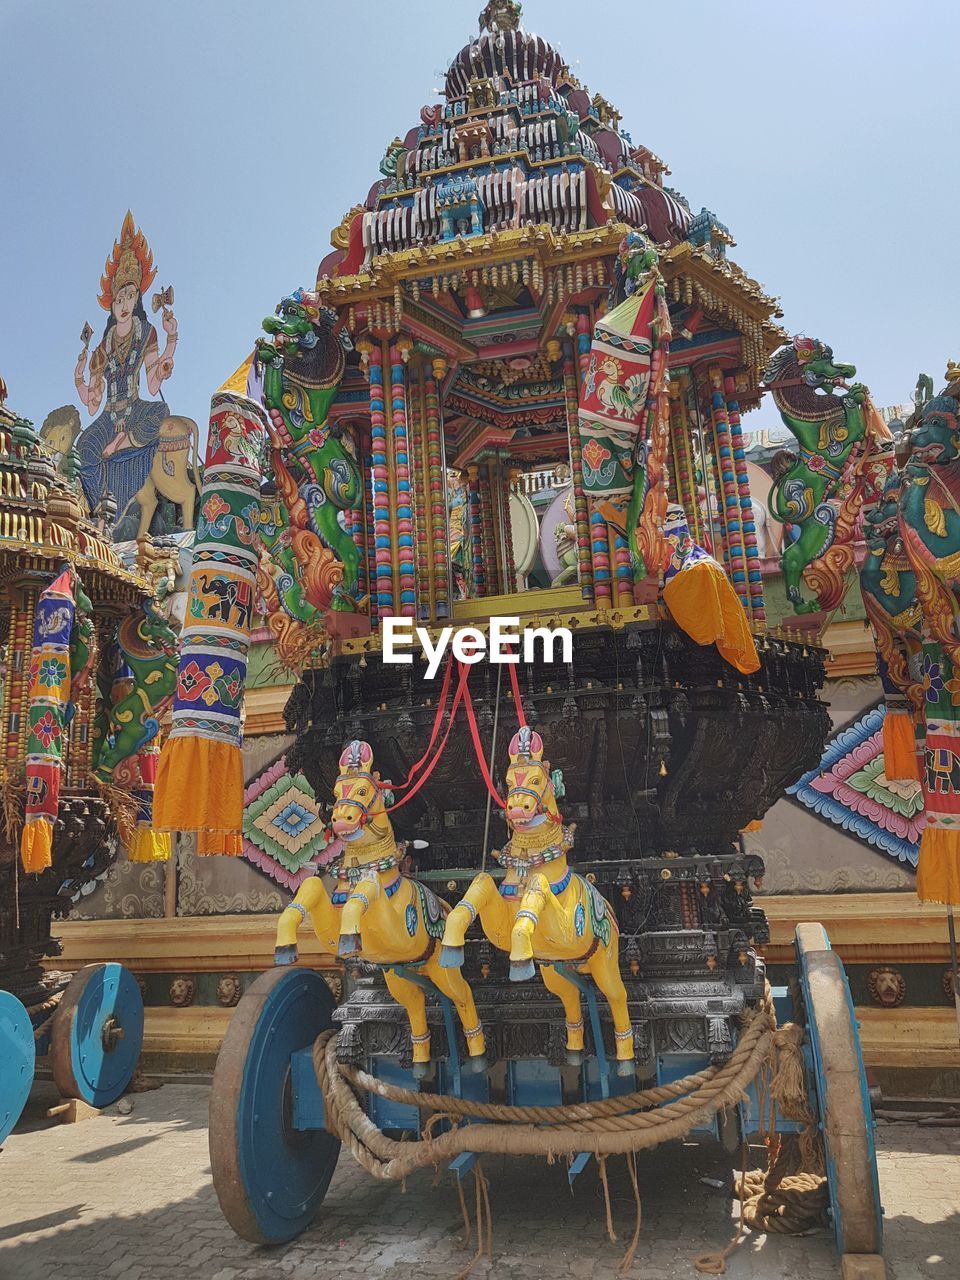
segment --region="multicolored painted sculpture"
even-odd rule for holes
[[[596,323],[579,410],[579,428],[583,443],[584,492],[590,497],[592,537],[598,546],[607,540],[606,526],[615,529],[627,546],[634,580],[638,582],[662,569],[667,549],[659,534],[666,508],[666,492],[661,482],[667,443],[665,407],[661,402],[665,384],[666,361],[672,329],[656,252],[644,236],[632,231],[622,242],[618,256],[619,287],[613,294],[625,298]]]
[[[429,1072],[431,1038],[426,1019],[425,991],[420,979],[425,979],[454,1003],[463,1027],[472,1066],[479,1072],[486,1067],[484,1035],[470,987],[459,972],[441,966],[439,955],[446,907],[427,887],[399,872],[401,857],[386,808],[385,785],[373,768],[373,751],[367,743],[355,739],[342,752],[332,817],[333,834],[344,843],[344,851],[335,871],[339,884],[331,898],[321,879],[315,876],[303,883],[292,904],[281,914],[277,934],[275,960],[280,965],[293,963],[297,958],[296,933],[308,914],[323,948],[344,957],[359,956],[366,962],[382,967],[389,992],[408,1012],[412,1035],[414,1073],[421,1078]]]
[[[177,634],[151,602],[146,601],[142,610],[122,620],[118,627],[116,641],[116,663],[126,677],[120,681],[120,697],[114,700],[111,693],[115,680],[110,676],[111,691],[100,690],[104,700],[105,720],[102,737],[95,734],[93,757],[94,776],[102,783],[112,785],[118,782],[117,773],[123,766],[132,767],[139,752],[159,734],[161,718],[173,698],[178,665]]]
[[[866,491],[868,476],[864,465],[866,456],[891,436],[870,403],[866,386],[856,383],[846,388],[844,379],[855,377],[856,366],[836,362],[831,348],[817,339],[798,336],[772,356],[763,376],[784,423],[799,442],[799,454],[782,453],[779,457],[775,482],[768,500],[771,513],[778,521],[798,527],[799,537],[784,550],[781,561],[788,596],[797,614],[837,608],[846,590],[846,575],[853,562],[853,531]],[[800,589],[801,579],[815,592],[816,600],[804,600]],[[834,387],[844,386],[843,398],[834,397]]]
[[[884,751],[887,777],[892,780],[917,779],[914,717],[923,713],[924,688],[911,669],[911,661],[919,651],[922,627],[922,615],[916,589],[916,575],[904,550],[899,528],[899,503],[903,486],[898,468],[893,464],[888,480],[876,504],[865,509],[864,531],[867,553],[860,570],[861,594],[878,651],[878,668],[884,692],[887,712],[884,722]]]
[[[98,302],[110,314],[102,338],[90,358],[89,378],[84,376],[93,328],[85,323],[81,337],[83,344],[73,378],[81,401],[95,421],[73,440],[79,455],[81,480],[91,511],[95,512],[109,495],[116,504],[117,520],[114,535],[119,541],[166,529],[153,527],[161,497],[179,507],[181,528],[192,528],[199,475],[197,423],[191,419],[170,413],[164,400],[143,400],[140,396],[141,372],[145,372],[149,394],[156,396],[173,371],[178,329],[173,310],[173,290],[170,286],[153,295],[152,312],[162,311],[162,325],[167,339],[161,353],[157,333],[146,314],[143,297],[156,275],[152,252],[128,210],[118,240],[106,262]]]
[[[915,575],[917,592],[928,633],[945,647],[956,662],[960,648],[960,639],[956,634],[955,619],[960,602],[960,414],[960,384],[953,385],[942,394],[927,400],[910,432],[910,456],[905,466],[900,506],[900,529],[904,549]]]
[[[68,565],[40,594],[36,607],[28,681],[29,699],[25,745],[26,791],[24,821],[20,844],[21,860],[27,873],[44,871],[52,865],[53,833],[58,814],[61,779],[69,725],[92,670],[94,655],[92,604],[80,586],[75,569]]]
[[[904,467],[898,520],[904,548],[915,575],[923,623],[922,665],[925,696],[922,783],[925,820],[919,855],[917,892],[921,900],[960,905],[960,646],[955,625],[960,593],[960,377],[953,378],[943,393],[924,402],[909,434],[910,455]],[[951,365],[947,377],[960,372]]]
[[[486,871],[479,874],[447,917],[440,963],[455,969],[464,963],[464,940],[468,928],[479,916],[485,936],[498,948],[510,952],[511,979],[518,982],[533,977],[537,960],[545,985],[563,1001],[566,1018],[566,1042],[569,1061],[579,1063],[585,1046],[580,987],[563,970],[589,974],[609,1001],[615,1029],[618,1072],[626,1076],[634,1071],[634,1045],[626,992],[619,970],[619,931],[613,910],[593,885],[570,869],[567,856],[573,844],[573,828],[564,826],[557,807],[559,774],[551,774],[540,735],[525,725],[510,742],[505,815],[512,836],[503,850],[492,854],[507,870],[500,886]]]
[[[327,609],[355,612],[360,552],[347,526],[341,524],[342,514],[359,510],[363,492],[363,479],[352,454],[328,422],[329,409],[337,394],[351,342],[331,309],[320,306],[315,294],[300,290],[282,300],[275,315],[262,322],[272,340],[258,339],[257,356],[264,369],[263,399],[272,425],[273,468],[278,492],[276,520],[268,514],[260,529],[264,552],[257,581],[267,606],[270,625],[281,647],[305,628],[321,629]]]

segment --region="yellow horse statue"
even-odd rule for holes
[[[411,1027],[414,1075],[421,1079],[429,1073],[431,1035],[427,1027],[425,989],[417,979],[425,979],[453,1002],[463,1026],[472,1068],[478,1072],[486,1068],[484,1036],[471,989],[460,972],[442,968],[438,956],[447,907],[426,886],[400,873],[397,845],[386,809],[380,775],[372,771],[373,753],[369,743],[353,740],[341,754],[332,817],[332,830],[345,847],[336,869],[338,885],[331,898],[322,880],[315,876],[305,881],[291,904],[281,913],[276,939],[275,964],[292,964],[297,958],[296,933],[308,914],[323,949],[343,957],[360,956],[366,961],[382,967],[389,992],[406,1010]]]
[[[503,850],[491,853],[507,870],[500,887],[488,873],[480,872],[446,920],[440,964],[456,969],[463,965],[465,931],[479,916],[484,933],[495,946],[510,953],[510,979],[520,981],[533,977],[535,957],[545,984],[564,1004],[568,1062],[582,1062],[584,1034],[580,988],[555,967],[559,962],[590,976],[609,1001],[614,1023],[618,1073],[627,1077],[634,1072],[634,1043],[625,987],[619,971],[619,931],[612,909],[592,884],[569,869],[567,855],[573,843],[573,827],[564,827],[557,808],[555,785],[540,735],[524,725],[510,742],[505,815],[512,836]]]

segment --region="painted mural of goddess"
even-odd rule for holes
[[[85,377],[92,328],[86,324],[83,333],[84,346],[76,365],[74,379],[78,396],[94,420],[77,438],[76,447],[80,460],[80,478],[91,511],[96,512],[109,497],[116,505],[115,538],[134,538],[148,532],[166,532],[157,510],[162,497],[178,511],[178,527],[192,529],[197,489],[197,424],[191,419],[171,414],[160,392],[173,370],[179,328],[172,309],[172,288],[153,295],[153,312],[162,309],[161,323],[165,338],[162,351],[156,327],[149,321],[142,298],[156,276],[152,252],[129,211],[102,276],[99,303],[109,314],[102,336],[89,360],[89,377]],[[141,399],[141,377],[145,374],[148,394],[159,399]]]

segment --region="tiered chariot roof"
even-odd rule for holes
[[[679,308],[704,311],[719,325],[739,332],[742,362],[751,374],[744,394],[749,401],[766,355],[783,339],[776,302],[726,256],[731,234],[708,209],[694,215],[684,197],[663,182],[670,170],[645,146],[636,144],[621,124],[620,113],[599,94],[591,95],[550,42],[524,29],[515,0],[493,0],[481,14],[480,33],[455,56],[447,72],[443,100],[421,108],[420,122],[390,144],[364,204],[350,211],[332,235],[334,250],[319,264],[317,289],[328,302],[340,307],[387,299],[392,323],[410,303],[453,319],[449,353],[463,360],[484,356],[492,312],[532,311],[540,334],[554,325],[551,304],[564,306],[592,285],[602,289],[608,281],[585,265],[612,254],[627,229],[642,230],[658,246],[671,300]],[[479,273],[502,292],[492,305],[472,305],[465,291]],[[496,265],[529,256],[530,273],[499,274]]]

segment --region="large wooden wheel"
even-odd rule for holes
[[[312,1044],[320,1032],[332,1026],[333,997],[325,981],[313,970],[282,968],[261,975],[244,994],[233,1015],[214,1072],[209,1115],[209,1142],[213,1181],[222,1212],[238,1235],[253,1243],[268,1244],[289,1241],[309,1226],[326,1194],[340,1152],[340,1142],[324,1130],[297,1131],[293,1127],[291,1054]]]
[[[0,1146],[6,1140],[16,1124],[26,1103],[33,1082],[35,1067],[35,1043],[32,1023],[25,1007],[21,1001],[8,992],[0,990],[0,1101]]]
[[[871,1255],[877,1265],[873,1274],[882,1275],[882,1215],[874,1138],[874,1127],[854,1008],[842,962],[832,948],[822,924],[798,924],[795,943],[805,1025],[818,1111],[822,1129],[832,1217],[839,1253],[843,1255]]]
[[[117,963],[90,964],[77,972],[67,987],[52,1020],[49,1056],[54,1081],[62,1097],[81,1099],[92,1107],[102,1108],[117,1100],[128,1086],[138,1062],[143,1040],[144,1014],[142,997],[136,981],[129,971]]]

